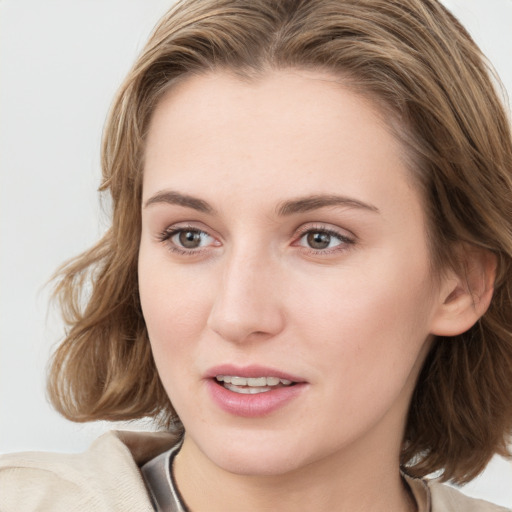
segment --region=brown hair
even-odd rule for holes
[[[157,417],[164,426],[181,425],[159,380],[152,356],[138,295],[137,275],[144,141],[151,115],[162,94],[175,82],[191,74],[224,68],[248,78],[270,69],[297,67],[327,70],[344,78],[351,88],[374,99],[398,124],[398,134],[411,158],[411,169],[424,194],[433,261],[437,267],[453,261],[455,243],[469,244],[494,252],[498,261],[494,298],[488,311],[474,327],[458,337],[437,339],[424,365],[412,399],[400,461],[409,473],[420,476],[442,469],[444,478],[464,482],[479,474],[494,453],[506,454],[512,428],[512,144],[509,122],[493,86],[484,57],[460,23],[435,0],[193,0],[180,2],[162,19],[117,95],[105,129],[102,154],[103,180],[101,190],[111,192],[113,209],[112,227],[97,245],[61,268],[56,290],[69,331],[53,358],[48,384],[51,400],[61,413],[74,421],[134,419],[145,416]]]

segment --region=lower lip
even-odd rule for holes
[[[208,379],[207,384],[208,390],[214,402],[224,411],[230,414],[238,416],[251,418],[265,416],[279,409],[298,396],[306,387],[306,383],[297,383],[290,386],[277,388],[272,390],[256,394],[243,394],[230,391],[220,385],[213,379]]]

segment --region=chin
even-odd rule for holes
[[[211,438],[204,444],[205,450],[199,445],[205,455],[217,466],[230,473],[248,476],[277,476],[292,472],[312,461],[307,460],[307,455],[304,451],[304,441],[300,442],[289,439],[282,439],[278,436],[271,436],[270,440],[267,436],[242,436],[238,439],[227,436],[223,437],[221,442],[213,443]]]
[[[226,454],[218,460],[213,461],[217,466],[228,472],[239,475],[248,476],[274,476],[283,475],[292,472],[302,466],[301,461],[294,455],[287,457],[275,454],[269,455],[260,451],[256,453],[241,454],[237,453]]]

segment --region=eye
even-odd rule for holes
[[[336,245],[338,245],[342,242],[340,240],[328,233],[324,232],[316,232],[312,231],[303,236],[302,239],[305,239],[307,246],[313,249],[320,250],[329,248]]]
[[[172,227],[168,228],[158,236],[159,241],[166,244],[171,251],[181,254],[193,254],[210,246],[219,245],[216,239],[205,231],[194,227],[186,227]]]
[[[345,249],[347,245],[354,243],[354,240],[343,234],[328,228],[323,227],[319,228],[310,228],[302,232],[301,236],[295,244],[316,252],[328,252]]]
[[[194,229],[181,229],[176,231],[170,238],[171,241],[178,246],[187,249],[195,249],[209,245],[213,241],[212,237],[203,231],[198,230]]]

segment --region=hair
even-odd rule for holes
[[[297,68],[327,71],[342,78],[347,87],[370,98],[387,114],[410,159],[411,172],[423,195],[434,266],[455,264],[456,246],[463,244],[490,251],[498,258],[494,296],[488,311],[471,329],[456,337],[436,339],[419,376],[406,424],[400,462],[405,471],[417,477],[440,471],[443,479],[463,483],[478,475],[495,452],[506,456],[512,430],[512,144],[509,120],[494,86],[492,71],[475,43],[453,15],[435,0],[190,0],[177,3],[161,20],[117,94],[105,127],[102,150],[103,181],[100,190],[112,196],[112,226],[94,247],[62,266],[57,276],[56,291],[67,327],[65,338],[53,355],[48,382],[49,395],[56,409],[72,421],[127,420],[150,416],[163,426],[179,431],[182,426],[159,379],[152,355],[138,294],[137,265],[141,226],[140,212],[145,138],[152,113],[164,93],[177,81],[196,74],[224,70],[249,79],[271,70]]]

